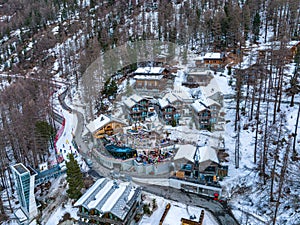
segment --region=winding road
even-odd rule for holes
[[[216,201],[206,199],[198,195],[189,193],[185,193],[180,190],[165,186],[151,185],[138,182],[134,182],[141,186],[142,186],[144,191],[160,196],[164,198],[203,208],[210,212],[215,217],[217,222],[221,225],[239,225],[238,221],[234,217],[226,203],[222,204]],[[65,103],[65,98],[68,92],[68,88],[60,94],[59,100],[62,107],[66,110],[75,114],[78,120],[76,129],[74,133],[74,137],[76,142],[80,149],[80,154],[84,157],[82,158],[88,157],[93,160],[93,169],[101,175],[107,177],[111,177],[111,170],[105,167],[100,164],[94,159],[90,156],[91,149],[88,148],[87,143],[83,140],[82,135],[84,128],[84,117],[82,113],[69,106]]]

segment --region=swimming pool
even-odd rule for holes
[[[110,152],[110,154],[111,154],[116,158],[126,159],[135,157],[137,156],[137,152],[136,150],[129,147],[123,146],[125,147],[118,146],[113,144],[109,144],[105,146],[106,150]]]

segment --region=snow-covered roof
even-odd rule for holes
[[[129,108],[131,108],[137,103],[130,98],[128,98],[123,101],[123,103]]]
[[[163,75],[135,75],[133,78],[137,80],[161,80],[163,77]]]
[[[189,92],[185,87],[177,85],[176,85],[172,88],[174,89],[170,92],[174,95],[180,100],[183,101],[193,101],[193,99]]]
[[[179,145],[179,148],[175,156],[174,155],[174,160],[185,159],[186,159],[191,162],[194,162],[194,158],[196,151],[196,147],[192,145],[188,144],[186,145]]]
[[[136,94],[132,94],[134,95],[130,96],[130,100],[131,99],[136,102],[139,102],[144,98]]]
[[[175,95],[171,93],[168,93],[162,98],[165,99],[170,103],[172,104],[173,103],[177,101],[178,101],[178,99]]]
[[[207,145],[203,145],[205,146],[198,146],[195,152],[195,160],[196,160],[200,163],[205,161],[210,160],[214,162],[219,163],[219,162],[216,150]]]
[[[200,87],[203,94],[207,97],[209,97],[219,92],[221,92],[219,85],[216,79],[214,77],[213,80],[212,78],[207,86],[202,86]]]
[[[125,182],[121,183],[114,180],[110,180],[106,178],[102,178],[97,180],[92,187],[88,189],[86,193],[74,204],[75,207],[82,206],[86,208],[87,210],[96,209],[101,213],[110,212],[119,218],[123,220],[138,197],[140,192],[140,188],[132,186],[129,182]]]
[[[144,98],[136,94],[133,94],[133,95],[129,97],[123,101],[125,105],[129,107],[130,108],[131,108],[136,104],[140,102],[140,101],[144,99]]]
[[[211,70],[204,68],[193,68],[189,70],[188,75],[199,76],[205,76],[209,75],[213,76],[213,72]]]
[[[202,58],[205,59],[221,59],[221,53],[216,53],[210,52],[212,53],[206,53],[204,57]]]
[[[221,106],[219,103],[210,98],[206,98],[206,105],[209,106],[216,104],[215,105]]]
[[[163,98],[164,99],[158,99],[158,103],[161,108],[165,108],[166,106],[170,105],[168,101],[167,100]]]
[[[111,120],[108,116],[101,114],[98,118],[92,121],[88,124],[87,125],[87,129],[92,133],[93,133],[110,122]]]
[[[202,101],[195,101],[195,102],[191,104],[192,108],[198,113],[206,109],[210,110],[205,106],[205,105],[200,102]]]
[[[210,81],[215,80],[212,82],[216,82],[217,83],[212,86],[214,88],[218,88],[221,93],[225,95],[225,94],[229,94],[232,93],[232,89],[228,84],[227,78],[223,76],[216,76]]]
[[[146,74],[153,75],[157,74],[161,74],[164,70],[164,68],[162,67],[139,67],[141,68],[137,68],[137,70],[133,73],[137,75]]]
[[[126,123],[115,118],[109,117],[103,114],[101,114],[98,118],[92,121],[86,126],[88,130],[92,133],[93,133],[102,128],[109,123],[113,121],[120,123],[121,123],[125,124]]]

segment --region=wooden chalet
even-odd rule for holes
[[[92,121],[86,126],[88,131],[92,134],[94,138],[103,138],[105,134],[106,135],[112,135],[114,134],[122,131],[123,126],[126,126],[126,123],[116,118],[115,118],[101,114],[98,118]]]
[[[205,129],[210,130],[211,128],[211,120],[212,116],[211,111],[207,106],[200,101],[197,101],[192,104],[191,105],[191,106],[193,110],[193,115],[195,119],[196,123],[196,127],[199,129]]]
[[[136,122],[141,121],[145,121],[146,117],[155,110],[153,104],[150,99],[142,97],[136,94],[135,94],[131,96],[124,101],[124,111],[130,124]]]
[[[210,82],[213,77],[213,73],[212,71],[202,67],[203,68],[193,68],[188,72],[187,77],[187,81],[182,85],[189,86],[193,85],[200,86],[206,86]]]
[[[137,210],[141,203],[141,191],[140,187],[134,187],[131,183],[127,182],[121,182],[114,180],[109,180],[106,178],[101,178],[95,182],[93,186],[88,189],[77,201],[73,206],[79,209],[77,214],[79,217],[78,224],[82,225],[101,224],[126,225],[131,223],[138,210]]]
[[[213,68],[217,68],[222,67],[225,59],[224,54],[220,53],[216,53],[210,52],[211,53],[206,53],[203,58],[204,66],[206,67]]]
[[[133,79],[135,80],[135,84],[134,87],[138,94],[150,94],[159,96],[163,90],[165,90],[168,88],[172,89],[174,80],[175,77],[166,68],[160,67],[139,67],[134,73]]]

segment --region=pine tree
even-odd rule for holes
[[[72,154],[69,154],[69,162],[66,163],[67,171],[67,181],[69,185],[69,189],[67,191],[69,197],[76,200],[80,198],[82,194],[81,191],[81,190],[84,186],[82,172],[81,174],[80,168],[77,162]]]
[[[260,25],[261,22],[259,13],[257,11],[256,13],[253,20],[253,24],[252,31],[254,35],[254,42],[256,42],[257,41],[259,37]]]

